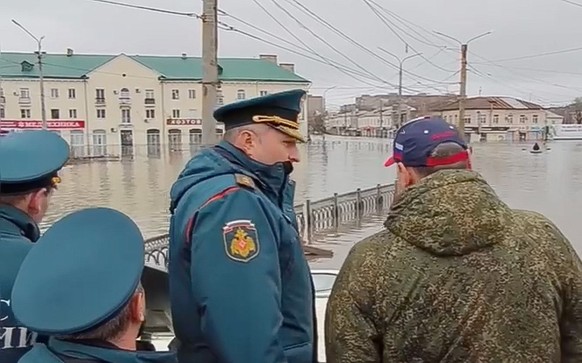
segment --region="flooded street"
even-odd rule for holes
[[[514,208],[529,209],[543,213],[555,222],[572,242],[579,253],[582,253],[582,223],[578,222],[582,209],[582,142],[551,142],[549,152],[537,155],[528,153],[529,144],[486,143],[474,144],[474,167],[484,175],[504,201]],[[168,220],[169,190],[176,177],[190,157],[190,152],[172,153],[161,153],[158,158],[148,157],[144,147],[137,147],[135,157],[111,162],[94,162],[67,167],[62,173],[63,181],[54,197],[50,213],[43,225],[45,227],[68,211],[89,206],[107,206],[119,209],[134,218],[148,238],[167,232]],[[383,168],[384,159],[391,153],[389,141],[384,139],[326,137],[325,141],[317,137],[302,150],[303,162],[296,167],[292,177],[297,181],[296,204],[306,199],[315,200],[329,196],[335,192],[340,193],[392,182],[395,175],[394,168]],[[364,221],[361,226],[344,226],[339,233],[317,236],[317,246],[332,249],[336,255],[332,259],[313,261],[312,265],[319,267],[339,267],[352,244],[382,228],[382,215]]]

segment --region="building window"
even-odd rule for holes
[[[200,144],[202,139],[202,131],[199,129],[190,129],[189,132],[189,139],[190,145]]]
[[[96,110],[97,114],[97,118],[100,119],[105,119],[106,117],[106,110],[104,109],[98,109]]]
[[[145,92],[145,104],[155,104],[155,99],[154,90],[152,89],[146,89]]]
[[[508,124],[513,124],[513,115],[508,115],[506,118]]]
[[[224,98],[221,90],[217,90],[217,105],[221,105],[220,106],[224,104]]]
[[[534,124],[538,124],[538,115],[533,115],[532,118],[532,123]]]
[[[464,123],[466,124],[470,124],[471,122],[471,117],[465,117],[464,119]]]
[[[160,131],[157,129],[148,129],[147,132],[147,140],[146,140],[148,145],[160,145]]]
[[[120,90],[119,97],[120,102],[125,103],[127,103],[130,99],[129,89],[125,88],[123,88]]]
[[[99,103],[104,103],[105,101],[105,90],[103,89],[96,89],[96,102]]]
[[[480,114],[478,118],[479,118],[479,123],[484,124],[486,123],[486,115],[482,114]]]
[[[76,99],[76,89],[68,89],[68,98],[71,99]]]
[[[51,119],[60,119],[60,113],[59,109],[51,109]]]
[[[180,111],[179,109],[175,109],[173,110],[172,111],[172,117],[175,119],[180,118]]]
[[[21,118],[26,119],[32,118],[31,117],[31,113],[30,109],[20,109]]]
[[[59,90],[55,88],[54,88],[50,90],[50,97],[54,99],[58,98],[59,96]]]
[[[129,109],[122,109],[121,112],[122,118],[121,123],[127,124],[131,123],[131,110]]]
[[[494,124],[498,124],[499,122],[499,115],[494,115],[493,118],[493,122]]]
[[[189,98],[191,99],[195,99],[196,97],[196,91],[194,89],[190,89],[188,92],[189,94]]]
[[[242,100],[246,99],[246,94],[244,90],[238,90],[237,93],[237,98],[238,100]]]
[[[260,96],[264,96],[268,95],[268,91],[265,90],[261,90],[260,92]]]
[[[525,124],[527,119],[528,118],[524,115],[520,115],[519,120],[519,121],[521,124]]]
[[[5,118],[5,109],[2,107],[0,107],[0,120]]]
[[[106,147],[107,147],[106,132],[105,130],[97,130],[93,131],[92,139],[93,143],[93,155],[96,156],[105,156],[107,152]]]
[[[70,133],[70,142],[72,155],[73,157],[77,157],[84,156],[84,135],[83,131],[77,130],[72,130]]]
[[[27,88],[21,88],[20,91],[20,98],[27,99],[31,98],[30,97],[30,90]]]
[[[177,89],[173,89],[172,92],[172,99],[174,100],[178,100],[179,98],[179,90]]]
[[[146,109],[146,118],[149,119],[154,119],[155,117],[155,110],[153,109]]]
[[[77,117],[77,110],[75,109],[69,109],[69,118],[74,119],[78,118]]]
[[[168,132],[169,142],[169,146],[171,151],[179,150],[181,149],[182,139],[182,134],[181,130],[177,129],[170,129]]]

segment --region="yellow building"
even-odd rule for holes
[[[71,144],[74,153],[78,155],[102,155],[117,154],[121,147],[168,145],[171,150],[186,149],[190,145],[199,143],[201,138],[202,78],[202,63],[200,57],[178,56],[144,56],[75,54],[70,48],[66,54],[44,54],[42,60],[44,83],[46,117],[49,129],[58,133]],[[0,56],[0,126],[3,130],[22,130],[39,129],[42,125],[38,56],[28,53],[3,53]],[[224,58],[218,60],[220,87],[217,106],[235,101],[295,88],[308,89],[310,82],[296,74],[293,64],[279,64],[276,55],[262,55],[258,58]],[[302,132],[307,133],[307,111],[305,106],[301,122]],[[223,126],[219,124],[216,133],[222,133]]]

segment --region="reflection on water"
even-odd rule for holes
[[[136,146],[135,155],[123,157],[120,161],[104,162],[94,162],[67,167],[62,173],[63,181],[54,197],[50,212],[43,226],[51,223],[68,211],[89,206],[108,206],[121,210],[135,219],[147,237],[165,233],[168,225],[169,190],[176,177],[196,148],[184,153]],[[512,207],[539,211],[552,219],[572,242],[578,250],[582,252],[582,223],[577,222],[582,210],[582,142],[551,142],[551,151],[540,155],[531,154],[526,150],[532,145],[487,143],[474,145],[474,165],[494,187],[500,196]],[[320,137],[302,148],[302,162],[296,166],[293,177],[297,182],[296,203],[308,198],[315,199],[326,197],[336,192],[345,192],[394,181],[394,168],[383,168],[384,159],[391,153],[388,141],[380,139],[327,137],[324,142]],[[329,267],[339,263],[353,242],[379,229],[383,218],[380,216],[359,228],[349,229],[337,235],[320,236],[318,243],[333,248],[337,256],[331,261],[317,261],[313,264]]]

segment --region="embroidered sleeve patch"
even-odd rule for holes
[[[259,245],[258,235],[254,224],[249,220],[237,220],[226,223],[223,229],[223,237],[227,256],[235,261],[244,262],[248,262],[258,255],[260,246]]]

